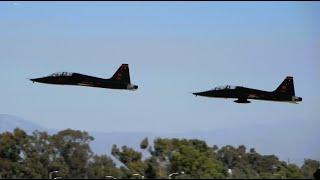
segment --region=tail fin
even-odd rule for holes
[[[292,96],[296,95],[295,94],[294,88],[293,77],[289,76],[288,75],[285,79],[280,85],[274,92],[278,93],[282,93],[287,94]]]
[[[131,84],[130,83],[129,67],[128,64],[122,64],[111,78],[113,80],[119,81],[127,83]]]

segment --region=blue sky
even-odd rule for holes
[[[17,115],[46,127],[56,129],[70,128],[91,131],[170,132],[203,131],[213,131],[219,129],[233,128],[245,134],[246,128],[263,127],[272,127],[268,135],[272,143],[272,132],[282,130],[284,139],[293,143],[297,137],[313,143],[320,134],[317,130],[320,125],[319,117],[320,85],[320,38],[319,34],[320,24],[320,2],[314,2],[91,2],[0,2],[0,79],[1,85],[0,102],[0,113]],[[254,101],[250,104],[237,104],[230,100],[195,97],[189,92],[205,90],[221,85],[229,84],[273,91],[288,74],[294,77],[296,94],[304,99],[300,105],[259,101]],[[139,85],[139,90],[134,92],[72,86],[58,86],[42,84],[33,84],[25,78],[41,77],[59,71],[67,71],[109,78],[123,62],[129,64],[132,83]],[[320,152],[320,143],[311,146],[318,149],[314,152]],[[320,158],[320,153],[312,155]]]

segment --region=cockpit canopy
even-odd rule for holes
[[[51,76],[55,77],[64,76],[71,76],[74,74],[70,72],[57,72],[50,75]]]
[[[214,88],[213,90],[219,90],[232,89],[236,89],[236,86],[229,85],[225,85],[223,86],[219,86]]]

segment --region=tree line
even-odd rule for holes
[[[140,144],[140,150],[138,151],[126,146],[118,147],[114,144],[110,152],[113,158],[105,154],[101,155],[94,154],[91,149],[89,143],[95,139],[86,132],[69,129],[57,132],[56,134],[50,135],[46,132],[34,131],[30,136],[24,131],[18,128],[11,132],[5,132],[0,134],[0,178],[5,178],[9,179],[18,178],[42,179],[55,178],[72,179],[76,178],[81,179],[85,178],[94,179],[109,178],[126,179],[137,178],[160,179],[174,178],[193,179],[209,178],[238,179],[250,178],[261,179],[269,179],[273,178],[284,179],[312,179],[314,172],[320,167],[320,162],[316,160],[306,159],[301,167],[294,164],[279,160],[278,156],[272,155],[261,155],[252,148],[248,150],[244,145],[234,147],[229,145],[221,147],[215,146],[208,146],[205,141],[194,139],[160,138],[155,139],[152,145],[150,145],[147,138],[143,139]],[[122,164],[118,166],[114,160],[114,158]]]

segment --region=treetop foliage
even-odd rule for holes
[[[119,147],[113,145],[111,155],[122,163],[119,168],[109,155],[95,155],[88,144],[95,139],[84,131],[79,131],[68,129],[59,132],[53,135],[43,132],[36,131],[29,135],[20,129],[16,129],[12,132],[5,132],[0,135],[0,178],[28,178],[32,179],[37,178],[61,177],[65,179],[72,178],[88,178],[92,179],[109,177],[120,178],[147,178],[151,179],[162,178],[168,178],[199,179],[232,178],[241,179],[245,178],[266,179],[276,178],[291,179],[298,179],[303,178],[312,179],[315,172],[320,167],[320,162],[312,159],[306,159],[302,167],[282,161],[275,155],[261,155],[252,148],[248,150],[243,144],[237,147],[227,145],[220,148],[215,145],[211,147],[207,145],[205,141],[194,139],[160,138],[155,139],[152,147],[149,143],[147,137],[142,140],[140,144],[141,150],[147,150],[150,154],[149,158],[143,159],[143,153],[126,146]]]

